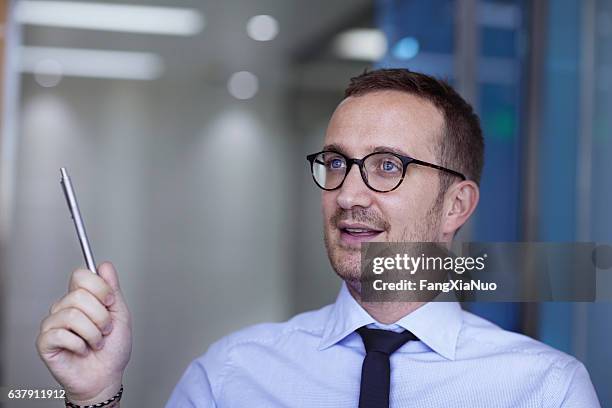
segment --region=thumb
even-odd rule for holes
[[[127,306],[120,287],[118,276],[117,272],[114,266],[111,262],[106,261],[98,266],[98,273],[101,278],[112,288],[115,300],[113,304],[109,306],[109,310],[123,313],[127,313]]]
[[[100,277],[102,277],[107,284],[112,288],[114,293],[120,292],[120,288],[118,276],[117,272],[115,268],[111,262],[106,261],[99,265],[97,270]]]

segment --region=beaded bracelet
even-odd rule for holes
[[[82,406],[74,404],[66,399],[65,400],[65,405],[66,407],[75,408],[95,408],[107,406],[110,404],[114,402],[118,402],[121,398],[123,391],[123,385],[121,385],[121,387],[117,394],[116,394],[112,397],[104,402],[98,403],[91,405],[86,405]]]

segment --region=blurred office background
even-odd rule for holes
[[[428,0],[313,0],[143,1],[94,3],[93,2],[2,1],[2,106],[0,147],[0,386],[47,387],[55,385],[33,347],[39,325],[52,302],[65,293],[69,273],[83,262],[59,184],[59,166],[71,171],[97,261],[114,261],[134,317],[134,349],[126,375],[125,406],[162,406],[189,362],[220,337],[249,324],[284,320],[296,313],[333,302],[340,283],[329,267],[322,240],[318,189],[312,184],[304,156],[320,148],[327,121],[351,76],[361,73],[365,67],[407,67],[447,78],[478,108],[486,136],[486,162],[480,207],[461,239],[488,241],[612,241],[612,31],[612,0]],[[579,358],[587,366],[604,407],[612,407],[611,370],[612,304],[550,303],[546,304],[474,304],[465,306],[510,330],[526,333]],[[598,277],[600,285],[612,285],[612,276],[603,272]]]

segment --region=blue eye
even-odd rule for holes
[[[390,172],[395,171],[400,169],[398,167],[394,162],[387,160],[382,162],[382,170],[386,172]]]
[[[331,160],[330,160],[328,164],[331,169],[340,169],[342,168],[344,164],[342,159],[336,158]]]

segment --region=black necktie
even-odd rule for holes
[[[357,331],[364,343],[366,354],[362,367],[359,408],[389,408],[390,375],[390,361],[388,357],[408,341],[417,339],[415,335],[408,331],[398,333],[386,330],[372,329],[361,327]]]

